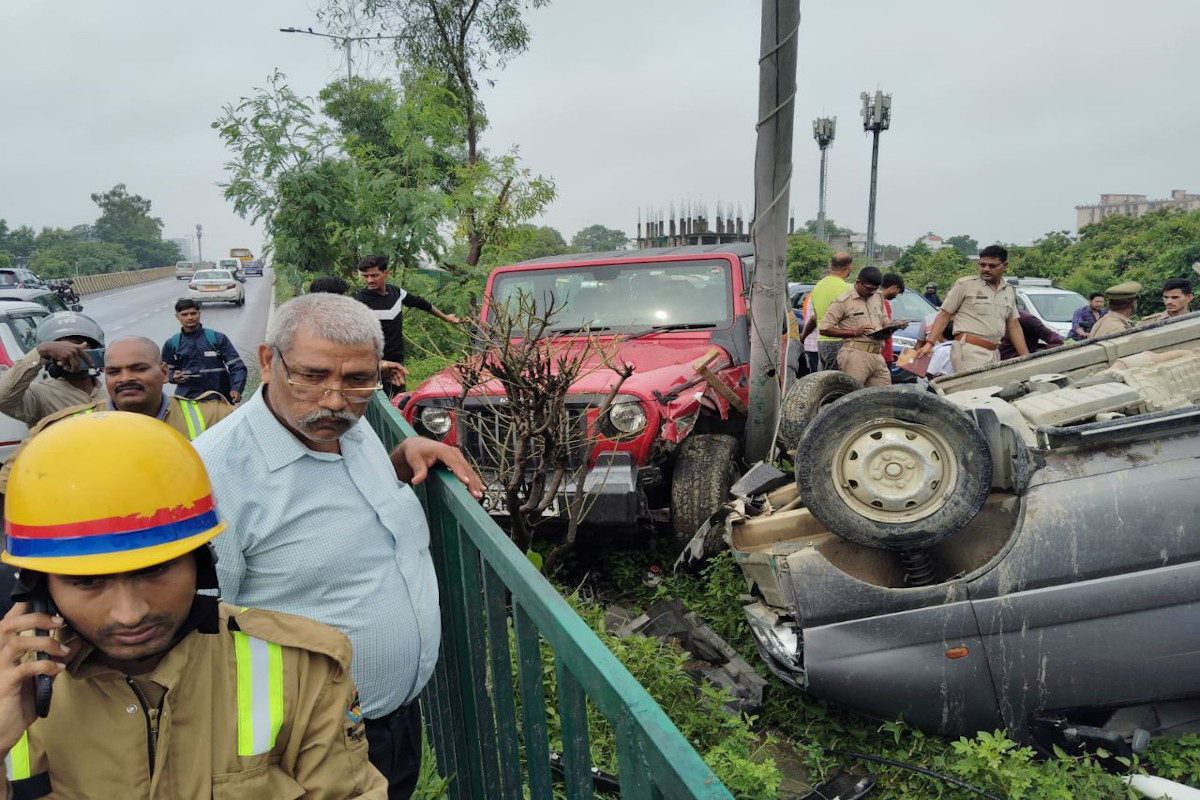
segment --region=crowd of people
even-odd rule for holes
[[[926,379],[977,368],[1040,350],[1064,345],[1067,341],[1037,316],[1021,307],[1014,287],[1004,277],[1009,262],[1006,247],[994,245],[981,250],[977,263],[978,274],[959,278],[941,299],[936,282],[927,283],[922,294],[937,311],[921,322],[913,357],[915,373]],[[852,284],[848,280],[854,264],[852,255],[841,251],[832,257],[829,268],[794,312],[792,347],[801,346],[807,372],[837,369],[855,378],[865,387],[891,384],[898,356],[892,344],[892,319],[889,301],[905,290],[903,276],[870,267],[861,268]],[[1163,311],[1135,322],[1141,283],[1127,281],[1090,295],[1088,303],[1074,313],[1068,338],[1078,342],[1187,315],[1193,295],[1188,279],[1169,279],[1162,287]]]
[[[417,698],[432,674],[442,636],[438,594],[425,517],[412,489],[437,465],[445,466],[478,498],[485,487],[458,449],[428,439],[410,438],[389,453],[363,416],[372,396],[388,382],[403,385],[400,308],[420,308],[455,324],[457,318],[386,284],[386,260],[374,259],[361,268],[376,299],[314,291],[283,304],[257,354],[262,386],[245,399],[246,366],[226,336],[202,327],[198,307],[184,299],[175,308],[182,330],[162,345],[134,335],[107,342],[95,321],[67,311],[50,317],[37,330],[38,347],[0,378],[0,411],[15,411],[34,428],[0,476],[6,526],[4,561],[14,603],[0,623],[0,747],[13,797],[40,797],[52,790],[73,796],[199,796],[409,798],[421,763],[421,717]],[[37,675],[52,681],[52,715],[41,717]],[[104,347],[102,369],[90,365],[88,352]],[[57,377],[36,382],[39,370],[51,365]]]

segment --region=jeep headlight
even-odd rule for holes
[[[615,403],[609,411],[609,421],[616,430],[623,434],[636,434],[646,427],[646,416],[639,401]]]
[[[419,416],[421,424],[432,434],[440,437],[448,433],[452,424],[452,417],[448,408],[434,406],[426,406],[421,409]]]

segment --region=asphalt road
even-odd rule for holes
[[[170,278],[130,287],[82,296],[81,301],[84,307],[83,313],[95,319],[104,331],[108,342],[130,335],[139,335],[151,339],[160,345],[181,329],[174,315],[174,302],[187,294],[187,282]],[[255,363],[257,347],[263,339],[273,291],[271,271],[266,269],[264,277],[249,276],[246,281],[246,304],[239,308],[229,304],[206,305],[201,308],[201,321],[204,326],[226,334],[248,363]]]

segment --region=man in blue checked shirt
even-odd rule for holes
[[[348,297],[321,293],[300,296],[278,308],[274,333],[258,350],[263,388],[225,421],[194,442],[213,479],[214,495],[229,527],[216,541],[220,584],[226,601],[302,615],[336,627],[350,639],[354,652],[351,672],[359,689],[371,760],[389,781],[389,800],[408,799],[415,786],[421,758],[421,724],[417,698],[435,666],[440,639],[438,589],[429,547],[429,532],[423,510],[408,483],[421,483],[430,467],[440,460],[480,498],[484,487],[458,450],[420,437],[407,440],[390,456],[362,415],[379,386],[383,338],[379,322],[368,308]]]

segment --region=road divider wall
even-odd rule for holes
[[[175,270],[174,266],[141,270],[82,276],[73,279],[73,286],[77,294],[84,295],[133,285],[175,276]]]

